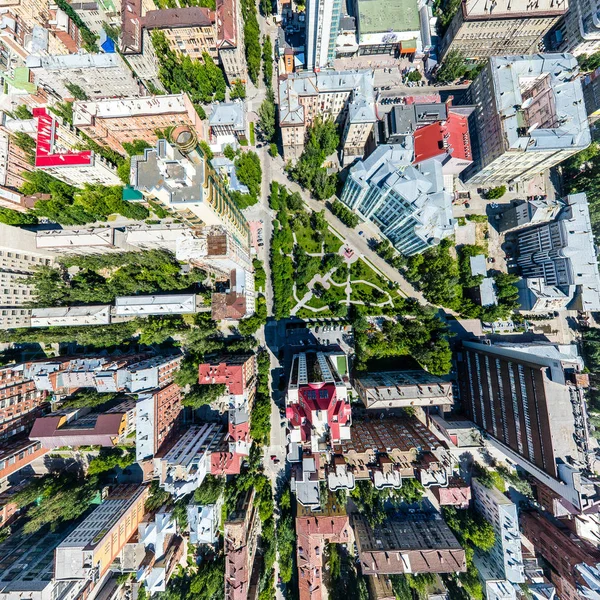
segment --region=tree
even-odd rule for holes
[[[78,391],[64,399],[61,403],[61,408],[67,408],[71,409],[78,408],[96,408],[113,402],[118,396],[116,393],[103,393],[99,392],[94,388],[81,388]]]
[[[239,99],[246,99],[246,90],[245,86],[242,81],[238,79],[234,81],[230,91],[230,100]]]
[[[408,74],[407,79],[408,82],[417,82],[421,81],[422,77],[422,76],[419,70],[413,70]]]
[[[345,225],[351,228],[355,228],[360,221],[359,217],[342,203],[340,200],[336,200],[331,204],[331,209],[332,213],[338,217]]]
[[[261,191],[262,177],[262,172],[260,160],[257,154],[251,150],[246,152],[241,152],[239,156],[235,159],[236,174],[239,181],[247,186],[249,190],[249,195],[254,199],[258,199]]]
[[[208,473],[201,484],[194,492],[194,501],[201,506],[206,506],[215,504],[223,493],[224,489],[224,480]]]
[[[255,86],[257,84],[260,72],[261,62],[260,30],[257,18],[256,3],[252,0],[241,0],[242,18],[244,25],[244,39],[247,69],[250,79]]]
[[[180,387],[185,387],[188,385],[193,385],[198,383],[199,374],[198,370],[199,364],[189,355],[187,355],[180,364],[179,370],[175,371],[174,380]]]
[[[12,142],[18,147],[27,155],[27,159],[29,163],[33,165],[35,161],[36,141],[31,137],[25,133],[20,131],[15,131],[11,136]]]
[[[586,72],[595,71],[600,65],[600,52],[596,52],[590,55],[584,54],[577,56],[577,60],[579,64],[580,68],[582,72]]]
[[[216,401],[223,397],[227,389],[224,384],[196,384],[191,387],[190,392],[184,394],[181,405],[193,408],[198,408]]]
[[[76,84],[72,83],[66,83],[65,85],[73,97],[77,100],[83,101],[88,99],[88,96],[82,88]]]
[[[278,151],[277,144],[275,143],[270,143],[269,148],[269,152],[270,156],[274,158],[278,156]]]
[[[228,144],[223,148],[223,152],[224,156],[230,160],[234,160],[236,156],[236,153],[234,149]]]
[[[275,129],[275,113],[276,115],[274,100],[274,95],[272,89],[268,88],[267,95],[261,104],[258,113],[259,116],[258,125],[265,139],[269,141],[274,139],[276,130]]]
[[[239,331],[242,335],[247,336],[253,335],[258,329],[266,324],[267,320],[267,310],[265,296],[260,295],[257,300],[256,310],[255,314],[239,321],[238,328]]]
[[[450,83],[464,76],[467,70],[467,69],[464,57],[459,50],[450,50],[446,55],[441,66],[438,69],[436,73],[436,80],[442,83]]]
[[[161,488],[158,480],[154,479],[151,483],[149,490],[149,494],[146,500],[144,508],[146,512],[154,512],[166,505],[169,506],[173,504],[173,499],[170,493]]]
[[[263,38],[262,56],[263,62],[263,76],[265,84],[269,89],[272,85],[273,67],[273,48],[270,36],[266,34]],[[264,1],[270,5],[271,5],[271,0],[261,0],[261,7]]]
[[[506,192],[506,187],[505,185],[501,185],[490,189],[486,194],[486,199],[498,199],[502,197]]]
[[[136,453],[135,448],[129,448],[125,449],[117,447],[115,448],[102,448],[99,455],[91,459],[88,466],[88,475],[95,475],[107,472],[117,467],[124,469],[132,464],[136,462]]]
[[[20,104],[14,109],[13,114],[16,119],[31,119],[33,116],[31,112],[28,107],[24,104]]]
[[[98,36],[92,32],[69,3],[65,0],[57,0],[56,3],[60,9],[66,13],[71,20],[76,26],[83,41],[86,50],[91,53],[97,53],[99,50],[97,43]]]
[[[0,223],[3,223],[7,225],[17,226],[26,225],[34,225],[38,223],[37,217],[33,214],[20,212],[7,208],[0,207]]]

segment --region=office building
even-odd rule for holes
[[[350,438],[333,444],[332,461],[326,468],[326,477],[330,489],[353,489],[357,480],[370,480],[377,489],[401,487],[404,479],[418,478],[422,485],[426,487],[448,485],[452,474],[452,460],[444,443],[439,441],[429,429],[415,417],[405,417],[401,418],[388,416],[384,419],[355,419],[350,430]]]
[[[75,149],[86,143],[77,132],[63,120],[62,124],[44,108],[33,108],[33,115],[37,122],[37,127],[35,161],[35,167],[74,187],[82,187],[86,184],[99,185],[121,185],[121,180],[117,174],[117,167],[91,150],[83,150]]]
[[[127,154],[122,144],[140,140],[155,146],[158,140],[156,131],[182,126],[189,126],[199,138],[203,137],[202,122],[186,93],[146,97],[133,97],[97,100],[98,101],[77,101],[73,103],[73,124],[99,144],[122,154]]]
[[[569,52],[576,56],[584,54],[593,54],[600,50],[600,25],[597,19],[597,6],[595,2],[590,0],[569,0],[569,9],[557,25],[552,33],[553,50],[561,52]]]
[[[373,71],[365,70],[355,71],[329,71],[293,73],[281,78],[279,84],[279,123],[285,160],[298,159],[304,148],[306,134],[316,118],[331,119],[341,128],[342,156],[342,164],[348,164],[364,155],[366,145],[377,119],[375,112],[374,77]]]
[[[159,62],[153,46],[150,32],[143,27],[143,18],[148,9],[148,3],[143,0],[122,0],[121,21],[121,34],[119,40],[119,51],[125,58],[137,76],[147,85],[154,86],[159,90],[163,90],[158,74],[159,70]],[[155,4],[151,2],[151,9],[155,8]]]
[[[344,372],[340,365],[345,365],[346,355],[327,354],[320,352],[309,352],[295,355],[292,360],[286,399],[286,415],[289,422],[290,442],[307,448],[315,452],[350,438],[352,421],[350,404],[346,386],[338,370]]]
[[[216,0],[217,34],[217,45],[219,60],[230,86],[237,80],[245,82],[247,78],[243,31],[245,26],[242,20],[240,3],[235,0]]]
[[[384,54],[409,58],[413,58],[417,55],[421,55],[424,50],[421,31],[423,26],[429,27],[428,22],[421,24],[418,0],[353,0],[352,4],[357,22],[358,54],[367,56]]]
[[[550,306],[570,309],[588,312],[600,310],[600,275],[598,269],[595,243],[586,195],[581,193],[567,196],[563,207],[554,221],[533,226],[517,233],[517,262],[527,283],[534,282],[539,288],[529,286],[521,289],[520,296],[522,310],[537,312],[547,310]],[[551,297],[553,304],[548,305]]]
[[[96,446],[111,447],[126,443],[129,435],[134,432],[136,417],[136,408],[135,401],[129,400],[118,405],[102,413],[94,413],[88,408],[62,410],[37,418],[29,435],[30,440],[39,441],[45,449],[51,450],[61,447]]]
[[[134,156],[131,160],[131,184],[135,190],[162,204],[166,210],[173,213],[193,228],[203,225],[209,226],[221,225],[241,244],[247,248],[250,244],[250,232],[248,223],[219,176],[212,168],[201,150],[196,145],[196,138],[193,132],[185,127],[179,127],[172,134],[174,144],[161,139],[155,148],[146,149],[143,156]]]
[[[234,509],[227,517],[224,526],[225,576],[225,600],[246,600],[252,597],[251,588],[252,576],[261,524],[258,512],[258,507],[254,504],[255,496],[253,488],[240,496]]]
[[[401,254],[412,255],[420,253],[438,244],[443,239],[453,234],[455,225],[452,215],[452,195],[445,190],[442,163],[432,158],[415,166],[411,165],[413,151],[398,145],[380,146],[365,160],[359,162],[351,168],[340,198],[344,204],[362,218],[377,225],[381,233]]]
[[[485,486],[477,479],[473,479],[472,485],[475,508],[494,528],[495,540],[493,548],[488,552],[476,552],[474,560],[484,587],[487,600],[499,600],[507,598],[517,599],[517,587],[525,581],[517,507],[510,499],[494,487],[489,488]]]
[[[155,468],[158,473],[160,486],[177,499],[192,493],[201,485],[206,475],[211,472],[211,455],[214,451],[218,451],[225,435],[218,423],[205,423],[199,426],[191,426],[180,436],[174,444],[163,456],[155,459]]]
[[[462,0],[457,12],[451,22],[441,42],[439,55],[442,59],[449,51],[459,51],[465,58],[479,60],[486,59],[492,56],[521,55],[536,54],[542,47],[542,39],[567,11],[569,4],[569,0],[544,0],[534,3],[527,0],[519,0],[515,3],[509,0],[503,0],[499,3],[492,5],[482,0]]]
[[[450,573],[465,572],[467,567],[465,552],[439,513],[416,513],[405,517],[399,516],[389,517],[380,525],[371,527],[364,516],[355,513],[352,522],[363,575],[438,573]]]
[[[144,516],[144,503],[148,496],[148,486],[121,485],[112,490],[107,499],[88,516],[55,548],[55,579],[60,580],[73,580],[73,579],[98,581],[103,577],[128,541],[133,536]]]
[[[582,374],[583,364],[575,346],[557,346],[550,344],[486,344],[464,341],[458,356],[459,382],[463,407],[472,420],[487,433],[487,442],[574,507],[573,512],[587,509],[585,476],[590,450],[584,390],[587,385],[587,377]]]
[[[137,462],[154,457],[159,451],[165,442],[169,441],[177,430],[179,425],[182,412],[181,397],[181,388],[175,383],[169,383],[163,387],[139,394],[136,406],[136,458]]]
[[[559,598],[569,600],[580,600],[587,597],[593,597],[598,592],[597,583],[599,574],[597,568],[600,561],[600,552],[597,548],[574,535],[556,523],[547,519],[536,511],[522,513],[520,521],[523,535],[532,543],[536,554],[540,555],[550,567],[550,580],[556,587],[556,593]]]
[[[27,475],[31,475],[31,469],[27,469],[27,473],[16,475],[18,472],[27,467],[34,461],[47,453],[47,449],[43,448],[40,442],[30,440],[26,438],[16,438],[7,442],[3,442],[0,448],[0,490],[10,483],[11,487],[18,479],[25,479]]]
[[[158,31],[163,33],[172,51],[176,52],[195,60],[202,60],[204,53],[209,54],[213,59],[217,59],[217,42],[216,15],[215,11],[199,6],[192,6],[188,7],[168,8],[147,11],[143,19],[143,27],[151,32]]]
[[[539,199],[535,197],[526,201],[522,200],[513,200],[508,208],[500,214],[497,220],[498,229],[502,232],[528,227],[553,220],[557,217],[564,204],[560,199]]]
[[[342,7],[342,0],[308,0],[305,11],[306,17],[306,29],[305,64],[307,71],[318,70],[324,67],[331,66],[335,58],[336,44]]]
[[[36,56],[32,55],[27,58],[27,64],[35,78],[36,83],[41,87],[51,92],[60,99],[73,97],[66,84],[76,85],[82,89],[88,98],[92,100],[109,97],[126,97],[140,95],[140,87],[131,71],[121,56],[117,53],[104,54],[83,54]]]
[[[315,511],[310,508],[299,505],[296,518],[298,583],[299,587],[299,600],[321,600],[327,592],[323,590],[324,585],[324,559],[326,543],[333,544],[351,544],[353,539],[353,534],[345,508],[342,503],[337,503],[330,495],[323,509],[319,508]]]
[[[463,104],[476,106],[469,123],[474,163],[463,172],[462,177],[471,184],[500,185],[528,179],[556,165],[588,146],[591,140],[581,83],[576,77],[578,70],[577,60],[569,54],[538,54],[530,56],[491,57],[487,65],[468,88]]]
[[[440,406],[443,413],[445,407],[450,407],[454,401],[451,382],[446,381],[423,370],[400,371],[370,372],[355,378],[353,384],[355,389],[366,408],[375,410],[421,406]]]

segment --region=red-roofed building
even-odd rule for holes
[[[239,9],[239,3],[234,0],[216,0],[217,27],[217,48],[220,61],[230,86],[236,80],[246,81],[246,67],[243,42],[243,38],[240,34],[243,30],[243,25]]]
[[[415,154],[414,165],[430,159],[436,159],[443,163],[443,173],[457,175],[473,162],[467,116],[453,112],[448,106],[448,118],[444,121],[439,121],[419,128],[413,133]]]
[[[286,402],[286,415],[289,421],[290,431],[290,441],[309,448],[314,452],[318,452],[321,444],[330,445],[350,438],[351,409],[347,394],[347,388],[338,371],[340,359],[345,364],[346,356],[311,352],[295,355],[292,364]]]
[[[460,509],[467,509],[469,505],[472,496],[471,492],[471,488],[461,477],[451,477],[448,487],[432,487],[431,490],[441,506],[454,506]]]
[[[51,115],[46,108],[33,108],[33,116],[37,121],[35,167],[41,169],[55,177],[71,185],[83,188],[83,184],[122,185],[115,166],[90,150],[76,150],[75,148],[85,142],[71,126],[64,121],[60,124],[58,119]]]

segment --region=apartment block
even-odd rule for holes
[[[353,540],[353,532],[344,506],[337,502],[330,496],[325,504],[324,508],[314,511],[309,508],[298,506],[296,519],[298,583],[299,587],[299,600],[320,600],[325,597],[323,577],[324,553],[326,543],[341,544],[350,544]]]
[[[525,280],[520,288],[521,308],[526,311],[543,312],[552,306],[554,310],[565,308],[587,312],[600,310],[600,276],[598,269],[596,249],[586,194],[582,193],[567,196],[565,203],[554,221],[533,226],[517,233],[517,263]]]
[[[43,448],[40,442],[21,438],[2,443],[0,450],[0,488],[4,487],[7,483],[8,478],[13,482],[15,479],[14,475],[32,463],[33,461],[47,453],[47,449]]]
[[[30,439],[40,442],[43,448],[50,450],[61,447],[95,446],[110,447],[126,443],[129,435],[134,431],[136,419],[136,406],[134,400],[128,400],[108,410],[104,413],[95,413],[87,408],[67,410],[62,410],[37,418],[29,435]]]
[[[588,509],[590,495],[587,488],[585,473],[589,473],[589,433],[585,424],[587,418],[584,396],[588,378],[581,374],[583,364],[575,346],[557,346],[550,344],[487,344],[465,341],[458,355],[459,381],[463,406],[470,418],[487,433],[487,441],[493,446],[572,506],[573,513]]]
[[[232,320],[236,321],[250,316],[254,314],[256,306],[256,293],[255,289],[254,276],[251,271],[241,268],[235,268],[230,271],[227,278],[224,282],[225,291],[221,292],[213,292],[211,296],[211,314],[214,321],[228,320]]]
[[[222,179],[212,168],[197,144],[197,138],[192,130],[186,127],[179,127],[171,135],[173,143],[160,139],[156,148],[146,149],[143,156],[133,156],[131,162],[131,175],[130,179],[132,187],[143,195],[157,201],[191,227],[221,225],[244,247],[250,246],[250,229],[245,217],[235,203]]]
[[[28,155],[20,148],[15,144],[10,134],[6,131],[0,130],[0,185],[11,190],[17,190],[26,182],[22,174],[33,170],[33,167],[29,161]]]
[[[216,0],[217,33],[217,47],[219,60],[230,86],[235,80],[247,81],[247,76],[243,32],[244,25],[242,19],[240,7],[240,3],[235,0]]]
[[[420,253],[438,244],[443,239],[453,234],[456,223],[452,216],[452,195],[444,189],[443,165],[433,158],[413,166],[412,148],[398,145],[381,145],[368,158],[352,166],[341,194],[341,201],[362,218],[377,225],[382,235],[403,255],[412,255]]]
[[[261,524],[258,514],[258,507],[254,504],[255,494],[253,488],[240,497],[233,512],[229,514],[224,524],[225,578],[225,600],[247,600],[256,596],[257,590],[252,593],[251,584],[253,570]]]
[[[136,406],[136,460],[140,461],[150,458],[157,454],[165,442],[170,440],[178,427],[182,411],[181,398],[181,389],[176,383],[170,383],[164,387],[140,394]]]
[[[569,54],[538,54],[530,56],[492,56],[487,65],[470,86],[464,98],[464,104],[477,106],[469,121],[474,163],[463,172],[462,177],[471,184],[498,185],[526,180],[554,166],[588,146],[591,140],[581,83],[576,77],[578,70],[577,60]]]
[[[576,56],[584,54],[593,54],[600,50],[600,25],[596,15],[598,7],[594,0],[569,0],[569,8],[557,25],[551,35],[554,50],[562,52],[569,52]]]
[[[477,552],[474,559],[481,579],[485,589],[485,595],[488,600],[507,598],[517,598],[518,585],[525,582],[524,567],[521,549],[521,540],[517,510],[517,506],[506,496],[494,487],[490,488],[484,486],[478,479],[473,479],[472,486],[475,508],[494,528],[495,536],[495,545],[489,552]]]
[[[105,501],[87,517],[55,548],[55,580],[89,579],[96,581],[103,577],[128,541],[137,531],[138,527],[144,516],[144,503],[148,496],[148,486],[121,485],[113,489]]]
[[[365,70],[355,71],[324,71],[313,73],[308,72],[288,74],[279,81],[279,121],[285,160],[296,160],[303,152],[307,130],[317,117],[331,119],[342,128],[342,163],[345,165],[364,155],[366,145],[377,119],[375,112],[374,79],[373,71]]]
[[[375,410],[421,406],[441,406],[442,413],[445,406],[450,407],[454,401],[451,382],[446,381],[423,370],[408,370],[406,371],[395,371],[373,372],[355,378],[353,382],[354,387],[367,409]]]
[[[81,150],[75,149],[85,143],[76,130],[64,121],[60,122],[44,108],[33,108],[33,115],[37,122],[37,127],[35,161],[35,167],[74,187],[82,187],[86,184],[99,185],[120,185],[121,181],[117,173],[116,166],[90,150]]]
[[[117,0],[114,3],[113,0],[72,0],[70,4],[82,20],[92,32],[99,36],[103,31],[103,23],[115,26],[120,24],[121,3]]]
[[[148,11],[143,20],[143,27],[151,31],[161,31],[165,36],[172,50],[192,59],[199,60],[203,58],[204,53],[208,53],[212,58],[217,58],[217,39],[216,12],[200,6],[191,6],[189,7],[171,8]]]
[[[342,0],[308,0],[306,7],[306,51],[305,58],[307,70],[311,71],[332,65],[335,56],[336,44],[342,7]]]
[[[353,515],[352,523],[361,564],[361,569],[364,575],[438,573],[450,573],[465,572],[467,568],[465,552],[439,513],[416,513],[405,517],[397,516],[389,517],[380,525],[372,527],[364,516],[357,514]]]
[[[133,74],[121,56],[116,52],[106,54],[84,54],[36,56],[32,55],[27,58],[27,64],[34,76],[37,85],[51,92],[60,99],[73,97],[67,87],[67,84],[77,85],[83,90],[87,97],[93,100],[108,97],[127,97],[140,95],[140,87]]]
[[[542,49],[542,39],[567,11],[569,7],[568,0],[532,2],[528,0],[518,0],[517,3],[507,0],[492,5],[482,0],[462,0],[459,9],[450,24],[441,42],[440,53],[442,59],[449,51],[457,51],[469,59],[482,60],[492,56],[523,55],[535,54]]]

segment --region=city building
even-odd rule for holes
[[[250,229],[245,217],[234,201],[219,175],[211,168],[202,151],[196,145],[196,138],[191,130],[183,126],[173,131],[174,145],[165,140],[159,140],[156,148],[146,149],[143,156],[134,156],[131,160],[131,184],[135,190],[161,203],[165,209],[173,213],[193,228],[203,225],[222,225],[243,247],[250,247]]]
[[[109,227],[91,227],[87,228],[47,229],[38,230],[34,235],[37,251],[42,251],[56,255],[69,254],[85,255],[92,254],[103,254],[113,252],[122,252],[127,248],[123,248],[122,233],[120,229]]]
[[[107,99],[92,101],[77,101],[73,103],[73,124],[96,142],[122,154],[127,154],[122,144],[140,140],[155,146],[158,140],[156,131],[182,126],[189,126],[199,138],[203,137],[202,122],[186,93],[145,97],[134,97]]]
[[[295,355],[292,360],[286,399],[286,415],[289,421],[290,443],[305,447],[315,453],[341,441],[350,439],[352,422],[351,409],[346,386],[339,373],[346,362],[346,355],[327,354],[320,352],[308,352]]]
[[[372,134],[377,118],[375,111],[374,78],[373,70],[358,70],[356,71],[329,71],[293,73],[280,78],[278,94],[279,98],[279,123],[285,160],[296,160],[303,152],[307,130],[317,117],[324,120],[331,119],[342,129],[342,164],[349,164],[354,160],[363,156],[367,142]],[[307,12],[311,9],[307,5]]]
[[[534,197],[526,201],[522,200],[513,200],[507,209],[500,214],[497,223],[500,232],[505,232],[555,220],[564,204],[560,199],[539,199]]]
[[[324,583],[323,579],[325,547],[326,543],[333,544],[351,544],[353,540],[353,534],[345,508],[342,503],[336,503],[333,497],[329,496],[324,508],[315,511],[310,508],[298,505],[296,520],[298,582],[299,590],[299,600],[320,600],[326,596],[323,592]]]
[[[357,19],[358,51],[360,55],[377,55],[384,54],[412,58],[416,55],[422,55],[424,49],[421,35],[422,27],[417,0],[393,0],[389,1],[379,0],[353,0],[354,13]]]
[[[416,406],[441,406],[441,411],[445,412],[445,407],[450,407],[454,402],[451,382],[442,379],[423,370],[371,372],[355,378],[353,382],[354,388],[367,408],[375,410]]]
[[[10,365],[0,368],[0,439],[4,440],[23,432],[28,433],[35,419],[49,408],[47,391],[37,389],[33,380],[25,374],[23,365]]]
[[[225,576],[225,600],[246,600],[253,597],[251,590],[252,573],[256,556],[256,551],[261,527],[257,507],[254,502],[255,497],[254,488],[239,497],[235,509],[227,517],[224,526]]]
[[[14,475],[27,467],[34,461],[47,453],[47,449],[43,448],[39,442],[30,440],[25,438],[21,438],[3,442],[0,448],[0,489],[4,488],[7,484],[13,485],[17,479],[23,479],[32,472],[29,469],[27,474]]]
[[[47,308],[31,309],[29,327],[71,326],[96,325],[105,325],[111,323],[111,309],[110,305],[87,305],[83,306]]]
[[[568,196],[556,219],[548,223],[539,224],[516,233],[518,247],[516,260],[526,281],[539,286],[540,292],[533,286],[521,287],[520,298],[522,310],[537,312],[561,308],[590,312],[600,310],[600,275],[598,269],[595,243],[586,195],[582,193]]]
[[[412,167],[412,150],[399,145],[381,145],[368,158],[355,164],[350,170],[340,198],[342,202],[362,218],[377,225],[380,231],[400,253],[407,255],[418,254],[438,244],[443,239],[453,234],[456,222],[452,217],[452,195],[444,189],[443,164],[432,158]]]
[[[116,52],[106,54],[80,54],[37,56],[32,55],[27,58],[27,66],[31,71],[38,85],[51,92],[60,100],[73,97],[66,84],[75,85],[81,88],[88,98],[93,100],[108,97],[126,97],[139,95],[140,87],[131,71],[121,56]]]
[[[588,146],[591,140],[581,82],[576,76],[578,71],[577,59],[567,54],[538,54],[530,56],[491,57],[487,65],[467,90],[462,103],[477,106],[469,120],[470,134],[474,161],[461,176],[471,184],[500,185],[528,179],[556,165]]]
[[[597,7],[595,2],[588,0],[569,0],[569,9],[563,16],[550,36],[553,50],[563,52],[569,52],[576,56],[584,54],[593,54],[600,50],[600,25],[596,17]]]
[[[151,32],[158,31],[163,32],[172,51],[188,56],[192,59],[199,60],[203,58],[204,53],[208,53],[212,58],[217,58],[217,40],[216,17],[215,11],[199,6],[191,6],[189,7],[167,8],[147,11],[143,19],[143,27]]]
[[[363,575],[438,573],[452,573],[465,572],[467,568],[465,552],[439,513],[426,513],[422,512],[403,516],[388,517],[383,523],[372,528],[364,516],[357,514],[353,515],[352,523],[362,571]]]
[[[124,296],[115,298],[115,315],[123,317],[134,316],[193,314],[197,312],[197,295],[193,294],[179,294],[140,296]]]
[[[326,468],[326,476],[329,488],[333,491],[340,489],[353,489],[357,480],[370,480],[377,489],[401,487],[404,479],[418,478],[423,486],[448,486],[452,473],[452,460],[445,444],[439,440],[424,424],[415,417],[388,417],[384,419],[355,419],[350,430],[350,438],[333,444],[332,461]]]
[[[219,450],[225,434],[218,423],[205,423],[199,426],[191,426],[181,435],[170,449],[163,455],[155,459],[155,468],[158,473],[160,485],[163,489],[178,499],[191,493],[201,485],[206,475],[211,472],[211,453]]]
[[[192,544],[203,544],[214,545],[218,543],[220,534],[220,520],[223,502],[222,495],[216,504],[201,506],[194,503],[190,503],[187,508],[189,535],[189,542]]]
[[[471,487],[460,477],[454,476],[449,479],[447,487],[439,487],[435,486],[430,488],[437,501],[440,506],[453,506],[459,509],[468,509],[472,498]]]
[[[11,535],[4,542],[0,543],[0,555],[2,559],[2,568],[0,572],[0,599],[5,600],[21,600],[25,595],[31,600],[75,600],[85,593],[88,582],[82,579],[57,580],[54,576],[54,558],[56,549],[75,528],[71,523],[53,530],[43,531],[37,535],[25,534],[21,528],[15,531],[11,531]]]
[[[342,7],[342,0],[307,0],[305,13],[306,17],[305,66],[308,71],[318,70],[324,67],[331,66],[336,55],[336,44]]]
[[[159,62],[153,46],[150,32],[143,27],[143,18],[148,10],[148,3],[151,10],[155,8],[154,3],[149,3],[144,0],[122,0],[121,21],[121,34],[119,40],[119,50],[138,77],[148,85],[153,86],[159,90],[163,90],[158,74],[159,68]]]
[[[459,8],[451,22],[441,42],[439,55],[442,59],[449,51],[459,51],[465,58],[479,60],[486,59],[492,56],[521,55],[535,54],[543,48],[542,39],[566,12],[570,4],[568,0],[545,0],[533,3],[528,0],[519,0],[515,3],[508,0],[503,0],[498,4],[491,5],[482,0],[462,0]]]
[[[151,457],[157,454],[165,442],[171,439],[178,427],[182,410],[181,399],[181,388],[175,383],[169,383],[164,387],[147,392],[138,395],[138,401],[136,405],[136,458],[138,462]]]
[[[17,146],[12,136],[4,130],[0,130],[0,186],[9,190],[17,190],[26,182],[22,174],[32,170],[32,166],[28,159],[27,153]]]
[[[121,180],[118,176],[116,166],[111,163],[91,150],[81,150],[75,149],[86,143],[77,132],[63,120],[62,124],[44,108],[33,108],[33,115],[37,122],[36,150],[35,155],[35,167],[73,186],[82,187],[86,184],[109,185],[121,185]]]
[[[51,414],[37,418],[29,435],[30,440],[39,441],[44,448],[50,450],[64,446],[74,447],[81,446],[96,446],[111,447],[126,443],[128,435],[134,431],[136,410],[135,401],[131,400],[122,403],[102,413],[92,413],[90,408],[70,409],[60,410]]]
[[[100,37],[103,31],[103,24],[106,23],[112,25],[120,25],[120,20],[121,6],[118,0],[116,5],[112,0],[71,0],[70,4],[87,27],[96,35]]]
[[[472,486],[475,508],[492,526],[495,533],[495,542],[493,548],[487,552],[476,552],[474,561],[485,589],[486,600],[498,600],[510,598],[516,599],[520,590],[519,585],[525,581],[517,507],[510,499],[493,486],[489,488],[485,486],[477,479],[472,479]]]
[[[253,315],[256,307],[256,294],[253,273],[248,270],[241,268],[232,269],[227,280],[224,284],[225,290],[220,292],[214,291],[211,295],[211,311],[212,317],[215,321],[228,320],[238,320]]]
[[[574,535],[554,522],[547,519],[537,512],[532,511],[522,513],[520,518],[521,530],[524,536],[532,543],[536,554],[540,555],[550,567],[550,580],[556,587],[556,593],[559,598],[569,600],[580,600],[584,598],[594,596],[597,592],[598,571],[597,566],[600,562],[600,552],[597,548]]]
[[[237,80],[245,82],[247,77],[243,33],[244,25],[242,19],[240,3],[233,0],[216,0],[217,34],[217,45],[219,60],[230,86]]]
[[[144,503],[148,496],[148,486],[122,485],[113,489],[105,501],[90,513],[56,548],[55,554],[54,577],[58,580],[73,580],[73,579],[98,581],[103,577],[128,541],[137,532],[138,527],[144,516]]]
[[[557,346],[550,344],[484,344],[477,342],[464,341],[458,355],[459,381],[463,406],[468,415],[486,434],[486,442],[547,487],[575,513],[587,509],[589,505],[588,481],[584,474],[588,469],[589,454],[592,448],[587,427],[587,418],[584,393],[588,377],[582,374],[583,364],[575,346]]]
[[[235,101],[226,103],[217,103],[213,105],[210,115],[208,117],[208,122],[211,137],[216,141],[220,138],[225,138],[235,144],[236,141],[246,140],[246,109],[245,104],[241,101]]]

